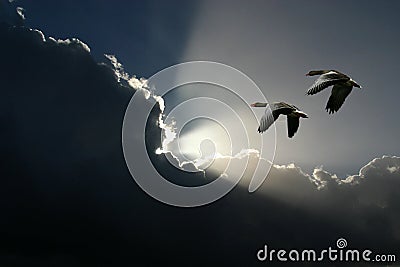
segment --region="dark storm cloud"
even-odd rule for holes
[[[316,248],[332,246],[338,237],[345,237],[352,246],[375,248],[387,253],[395,253],[400,244],[398,221],[400,200],[395,191],[399,186],[399,159],[394,157],[378,158],[367,165],[347,184],[340,184],[336,178],[322,170],[309,177],[294,165],[275,167],[261,189],[249,195],[246,187],[238,187],[222,199],[208,206],[191,209],[174,208],[160,203],[146,195],[132,180],[124,161],[121,143],[121,126],[126,107],[134,91],[118,83],[114,68],[94,62],[86,46],[77,39],[58,41],[45,37],[38,31],[2,24],[0,28],[2,60],[0,71],[0,148],[1,152],[0,207],[3,216],[0,222],[0,264],[6,266],[131,266],[175,263],[188,265],[215,264],[248,266],[257,264],[255,253],[265,243],[277,248]],[[172,167],[162,155],[153,155],[153,159],[159,171],[178,182],[187,181],[188,175]],[[160,128],[155,125],[160,111],[156,107],[149,118],[146,140],[148,147],[154,150],[160,146],[160,141],[151,137],[160,136]],[[203,175],[190,176],[194,184],[198,183]],[[319,191],[313,182],[321,186]]]
[[[305,174],[300,168],[293,165],[279,166],[275,165],[269,179],[261,190],[267,195],[291,204],[314,214],[319,217],[328,219],[338,225],[349,227],[361,231],[365,231],[365,235],[379,239],[396,242],[400,242],[400,212],[398,208],[400,201],[397,190],[400,185],[400,157],[391,156],[384,156],[373,160],[360,169],[359,174],[346,177],[346,179],[340,178],[320,168],[316,168],[312,175]]]
[[[273,199],[297,208],[320,219],[325,219],[337,226],[347,227],[351,234],[354,230],[363,231],[372,239],[376,238],[393,242],[400,242],[400,213],[399,209],[400,199],[397,192],[400,185],[400,157],[394,156],[384,156],[373,160],[361,168],[358,174],[341,178],[325,170],[321,167],[315,168],[311,175],[306,173],[299,167],[292,163],[287,165],[273,165],[267,178],[256,194]],[[245,174],[245,178],[241,183],[245,189],[248,184],[251,170]],[[250,160],[250,170],[258,160],[257,156],[252,156]],[[244,159],[232,159],[235,161]]]

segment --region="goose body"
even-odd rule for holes
[[[278,118],[281,115],[286,115],[287,119],[288,137],[292,138],[297,131],[299,127],[299,123],[300,117],[304,118],[308,118],[308,115],[300,110],[296,106],[283,102],[275,102],[270,104],[258,102],[250,105],[253,107],[267,107],[265,113],[260,120],[260,124],[258,128],[258,132],[261,133],[265,132]]]
[[[329,99],[326,106],[326,109],[330,114],[338,111],[343,104],[346,98],[351,92],[353,87],[361,88],[361,86],[348,76],[338,71],[334,70],[315,70],[307,73],[306,76],[320,75],[311,87],[307,90],[306,95],[313,95],[331,86],[333,86]]]

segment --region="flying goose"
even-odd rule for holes
[[[330,114],[338,111],[343,104],[346,98],[352,90],[353,86],[360,88],[362,87],[358,84],[348,76],[338,71],[334,70],[314,70],[307,72],[306,76],[320,75],[313,85],[310,87],[306,93],[306,95],[313,95],[319,92],[328,87],[333,85],[332,91],[329,99],[326,106],[326,109]]]
[[[263,107],[270,106],[266,110],[260,121],[260,125],[258,128],[258,132],[261,133],[265,132],[274,122],[278,119],[279,115],[287,115],[288,138],[292,138],[297,131],[299,127],[299,121],[300,117],[304,118],[308,118],[307,114],[299,110],[296,106],[283,102],[275,102],[271,104],[265,103],[257,102],[249,106],[254,107]]]

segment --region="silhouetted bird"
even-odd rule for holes
[[[292,138],[297,131],[299,127],[299,123],[300,117],[304,118],[308,118],[308,115],[300,110],[296,106],[283,102],[275,102],[271,104],[265,103],[257,102],[250,105],[253,107],[267,107],[265,113],[260,121],[260,125],[257,132],[263,133],[278,119],[279,115],[286,115],[287,119],[288,137]]]
[[[319,92],[328,87],[333,85],[331,95],[326,105],[326,109],[330,114],[338,111],[343,104],[346,98],[352,90],[353,86],[360,88],[362,87],[358,84],[348,76],[335,70],[315,70],[307,73],[306,76],[320,75],[313,85],[310,87],[306,93],[308,95],[313,95]]]

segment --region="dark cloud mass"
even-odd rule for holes
[[[133,182],[124,161],[121,143],[121,128],[125,109],[133,93],[132,89],[118,83],[113,68],[94,61],[87,47],[77,39],[62,42],[46,38],[38,31],[2,23],[0,27],[2,62],[0,69],[0,148],[1,152],[0,209],[2,214],[0,222],[0,266],[140,266],[178,264],[188,266],[208,264],[216,265],[247,266],[258,265],[255,252],[265,244],[277,248],[324,248],[334,245],[339,236],[346,238],[352,247],[369,248],[382,253],[397,253],[400,246],[400,197],[397,191],[400,185],[400,157],[378,157],[361,169],[359,174],[343,180],[321,169],[316,169],[312,175],[307,175],[294,165],[274,166],[262,187],[252,195],[247,192],[248,181],[244,180],[245,187],[238,186],[224,198],[204,207],[186,209],[167,206],[149,197]],[[163,155],[158,155],[158,167],[173,178],[182,174],[168,164]],[[160,137],[160,129],[150,122],[148,133]],[[149,147],[156,148],[160,143],[148,141]],[[154,113],[150,120],[156,121]]]

